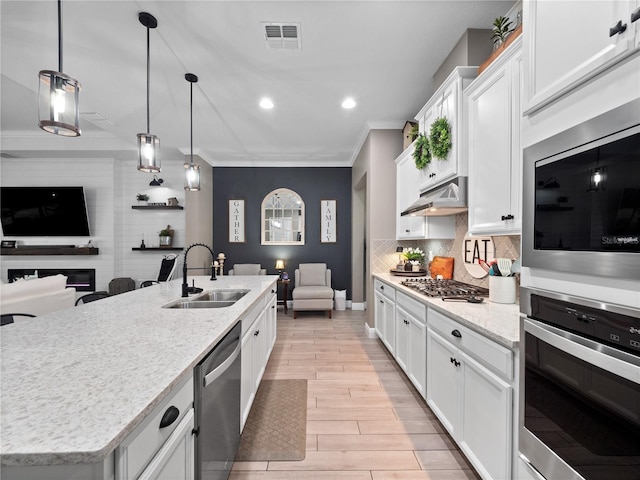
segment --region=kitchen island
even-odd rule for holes
[[[190,378],[194,367],[237,322],[264,299],[264,294],[275,288],[277,276],[220,277],[215,281],[202,277],[189,277],[189,283],[204,289],[248,289],[248,293],[230,307],[209,309],[169,309],[161,307],[181,298],[181,280],[164,283],[4,326],[1,332],[1,462],[3,479],[19,475],[21,470],[39,466],[66,468],[71,465],[94,465],[96,471],[106,472],[95,477],[108,477],[114,451],[172,391]]]

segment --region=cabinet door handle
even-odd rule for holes
[[[640,19],[640,7],[639,7],[633,11],[630,18],[631,23],[633,23],[639,19]]]
[[[165,412],[161,420],[159,428],[164,428],[170,425],[175,422],[178,418],[180,413],[178,408],[174,406],[170,406]]]
[[[408,233],[411,231],[408,229],[406,229],[405,232]]]
[[[461,338],[462,336],[460,331],[456,329],[454,329],[451,333],[454,337]]]
[[[626,29],[627,25],[626,24],[622,24],[622,20],[619,20],[616,25],[610,28],[609,32],[609,36],[612,37],[617,34],[619,34],[623,33]]]
[[[505,215],[501,216],[501,220],[505,221],[506,220],[511,220],[515,217],[513,215],[509,214],[507,215]]]
[[[256,330],[254,333],[254,336],[258,336],[260,332],[260,330]]]
[[[383,290],[384,290],[384,286],[380,286],[380,289]]]
[[[460,366],[460,362],[454,359],[454,364],[456,367]]]

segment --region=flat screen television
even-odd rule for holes
[[[80,185],[75,187],[0,187],[0,199],[1,221],[4,236],[89,236],[90,232],[84,190]]]

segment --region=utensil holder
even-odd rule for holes
[[[507,277],[493,276],[489,276],[489,300],[494,303],[511,304],[515,303],[516,299],[516,280],[514,276]]]

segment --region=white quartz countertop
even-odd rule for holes
[[[122,294],[102,300],[3,326],[0,332],[1,379],[0,446],[1,465],[42,465],[100,463],[177,384],[190,375],[194,367],[264,294],[276,282],[277,276],[223,276],[214,282],[204,276],[188,278],[203,290],[241,288],[252,290],[230,307],[219,309],[165,309],[161,307],[180,297],[182,280],[178,280]]]
[[[490,302],[486,297],[482,303],[474,303],[454,301],[444,301],[438,297],[428,297],[408,287],[403,286],[400,282],[407,278],[386,273],[374,273],[374,277],[391,285],[399,291],[426,304],[430,308],[437,310],[464,325],[508,348],[513,349],[518,346],[519,338],[519,304],[502,304]]]

